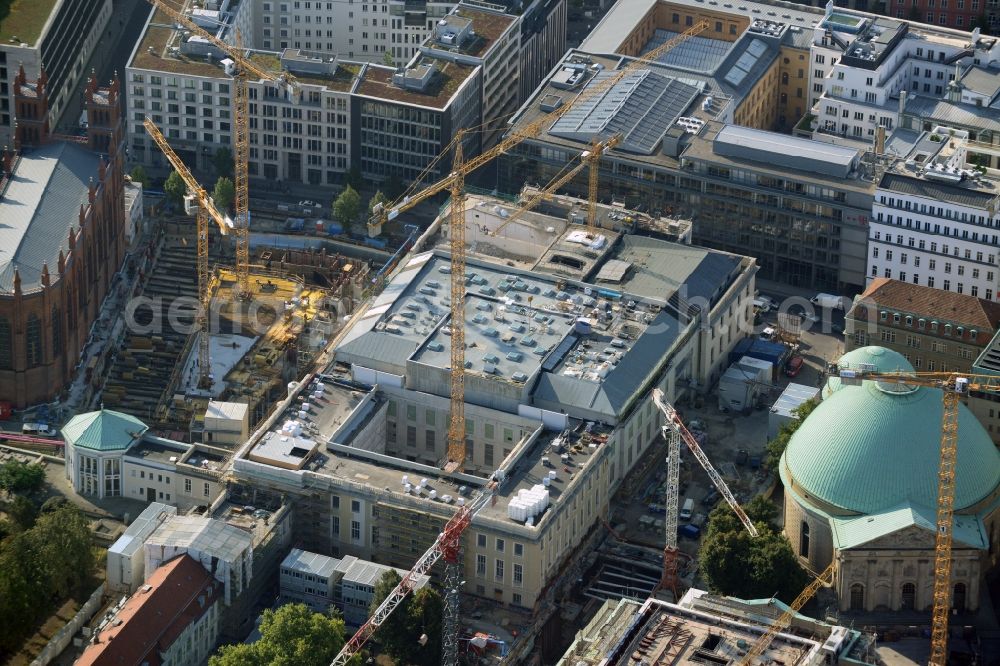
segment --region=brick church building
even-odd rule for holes
[[[46,73],[42,71],[37,81],[27,81],[22,67],[14,82],[15,146],[4,147],[0,156],[0,400],[18,409],[55,399],[76,373],[81,353],[114,276],[122,264],[126,248],[125,229],[128,221],[124,205],[124,137],[119,84],[117,78],[107,87],[99,87],[93,74],[86,87],[84,104],[88,121],[85,136],[53,135],[47,121],[48,94]]]

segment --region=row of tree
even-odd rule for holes
[[[43,505],[36,521],[34,505],[29,510],[24,504],[32,501],[22,494],[13,501],[21,505],[13,514],[13,531],[0,542],[0,662],[16,651],[41,620],[49,614],[54,606],[73,594],[86,593],[96,564],[88,521],[76,507],[66,502],[50,501]]]

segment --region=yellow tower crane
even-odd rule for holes
[[[235,32],[235,45],[225,42],[202,28],[181,11],[161,0],[147,0],[155,7],[166,14],[180,26],[209,42],[224,53],[233,61],[236,68],[234,79],[235,142],[234,159],[235,191],[234,206],[236,213],[235,233],[236,239],[236,256],[237,294],[244,299],[251,294],[249,276],[249,204],[248,165],[249,143],[248,97],[247,76],[252,75],[258,79],[287,85],[292,93],[297,87],[291,74],[271,72],[255,65],[246,55],[239,32]]]
[[[794,617],[809,599],[813,597],[820,587],[832,584],[835,567],[834,561],[806,587],[796,598],[785,612],[771,624],[769,628],[761,635],[740,662],[739,666],[749,666],[753,659],[761,656],[766,650],[777,634],[787,629]]]
[[[936,525],[933,600],[930,666],[945,666],[947,661],[948,631],[948,614],[952,601],[951,581],[952,547],[954,518],[955,474],[957,455],[959,403],[971,392],[1000,393],[1000,376],[978,374],[943,372],[879,372],[872,366],[862,364],[855,368],[841,367],[838,374],[844,385],[858,385],[865,381],[940,389],[943,403],[938,473],[938,491]],[[759,656],[768,645],[764,643],[755,655],[748,653],[742,663],[748,665],[752,656]],[[820,583],[815,581],[803,593],[814,594]],[[818,578],[824,578],[833,573],[833,564]],[[767,644],[773,637],[776,631],[768,637]]]
[[[373,210],[373,216],[369,223],[369,235],[378,236],[384,224],[407,210],[445,190],[450,190],[452,194],[451,225],[451,290],[452,368],[450,406],[452,415],[461,415],[461,423],[454,416],[450,419],[447,470],[453,471],[462,468],[465,458],[464,393],[464,338],[465,232],[464,210],[461,199],[465,176],[527,139],[542,134],[553,121],[584,100],[591,99],[608,91],[628,74],[642,68],[649,61],[654,60],[679,44],[707,29],[707,22],[702,21],[656,48],[643,59],[634,60],[605,79],[586,88],[580,94],[551,113],[543,116],[521,129],[517,129],[491,149],[480,154],[467,161],[463,161],[462,149],[463,131],[459,131],[449,147],[454,150],[453,168],[449,175],[412,196],[390,207],[379,204]]]
[[[491,232],[494,236],[498,235],[506,226],[519,219],[543,201],[548,199],[560,188],[570,181],[587,166],[591,166],[592,173],[597,173],[593,165],[604,153],[620,143],[621,138],[618,134],[602,142],[595,142],[591,148],[581,154],[579,164],[552,179],[546,186],[532,196],[510,215],[504,222]],[[596,201],[596,185],[591,192],[592,198],[589,202],[591,210],[595,209]],[[588,231],[597,228],[592,224],[588,224]]]
[[[451,282],[450,326],[452,330],[451,343],[451,384],[448,453],[445,471],[462,469],[465,459],[464,379],[465,365],[464,332],[465,270],[465,217],[463,192],[465,176],[527,139],[539,135],[557,118],[581,101],[604,93],[628,74],[642,67],[645,60],[637,60],[590,87],[555,111],[512,133],[493,148],[467,161],[463,159],[464,132],[460,130],[446,150],[454,150],[452,171],[447,177],[392,206],[377,205],[369,222],[369,234],[377,237],[386,221],[441,192],[450,190],[452,198],[450,214]],[[461,570],[459,553],[461,530],[454,532],[447,559],[450,564],[445,573],[450,585],[445,598],[444,620],[442,624],[443,664],[457,664],[459,579],[455,577]],[[366,623],[346,644],[334,664],[346,663],[372,635],[410,589],[406,578],[377,612],[378,621]],[[674,47],[708,28],[708,22],[700,22],[647,54],[647,60],[654,60]],[[448,525],[460,519],[464,528],[472,519],[472,515],[463,507]],[[434,564],[429,555],[440,551],[437,544],[416,563],[418,567],[427,562]]]
[[[578,94],[551,112],[541,115],[533,121],[519,128],[513,128],[508,135],[492,148],[464,162],[460,170],[464,177],[525,141],[542,135],[559,118],[583,102],[594,99],[608,92],[625,77],[639,70],[688,39],[699,34],[708,28],[708,22],[700,21],[682,33],[668,40],[642,58],[633,59],[628,65],[614,71],[606,78],[587,86]],[[394,219],[401,213],[450,188],[451,182],[459,170],[455,169],[452,173],[415,194],[388,205],[377,205],[368,224],[369,236],[379,236],[385,223]]]
[[[451,194],[450,225],[451,276],[450,283],[450,357],[451,361],[450,388],[451,396],[446,471],[452,472],[464,465],[466,453],[465,435],[466,431],[464,411],[465,339],[465,229],[463,151],[462,139],[464,134],[459,130],[454,149],[454,170],[450,185]]]
[[[197,201],[198,207],[196,215],[197,259],[199,306],[196,322],[199,333],[199,387],[208,388],[210,384],[210,360],[208,320],[210,301],[210,279],[208,255],[208,216],[214,220],[223,235],[227,235],[232,229],[232,221],[219,212],[203,187],[199,184],[179,157],[172,149],[159,129],[150,118],[146,117],[143,123],[147,133],[161,150]]]

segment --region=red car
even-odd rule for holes
[[[786,364],[784,370],[785,375],[789,377],[795,377],[802,369],[804,362],[803,358],[800,356],[793,356]]]

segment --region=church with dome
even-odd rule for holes
[[[854,386],[832,376],[823,390],[823,400],[797,429],[781,459],[779,472],[784,489],[785,532],[802,563],[817,573],[836,560],[836,585],[841,611],[928,611],[933,605],[934,554],[940,431],[943,408],[941,390],[866,380]],[[953,530],[952,607],[959,612],[977,611],[984,576],[997,561],[1000,538],[1000,454],[983,427],[965,406],[960,404]],[[880,347],[868,346],[851,351],[838,361],[839,368],[913,372],[913,368],[902,354]]]

